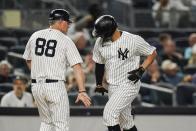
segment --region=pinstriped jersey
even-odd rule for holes
[[[106,42],[102,43],[102,39],[101,38],[97,38],[94,48],[93,53],[93,59],[96,63],[105,64],[105,68],[106,78],[107,82],[112,85],[117,85],[129,83],[132,81],[128,80],[128,76],[127,72],[139,68],[140,56],[147,56],[151,54],[152,54],[155,49],[156,48],[152,46],[147,43],[142,37],[123,31],[122,30],[122,34],[120,38],[113,42],[111,41]]]
[[[43,77],[49,79],[65,80],[65,76],[67,69],[68,65],[72,66],[78,63],[82,63],[82,59],[75,45],[70,38],[61,32],[55,29],[49,29],[46,29],[35,32],[30,38],[26,46],[25,51],[23,55],[23,58],[27,60],[31,60],[31,78],[35,79],[41,77]]]

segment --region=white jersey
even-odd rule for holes
[[[138,68],[140,60],[140,56],[146,56],[152,54],[155,49],[155,47],[149,45],[144,39],[137,35],[136,35],[123,31],[121,37],[115,41],[113,42],[111,41],[103,43],[101,38],[98,38],[95,44],[93,54],[93,59],[96,63],[105,64],[105,68],[106,78],[107,82],[111,85],[120,85],[128,83],[130,83],[130,80],[128,80],[128,72]]]
[[[21,99],[17,98],[17,97],[14,93],[14,91],[12,91],[8,93],[4,96],[3,97],[1,101],[1,106],[6,107],[33,107],[33,99],[31,94],[27,92],[24,92],[22,97]]]
[[[31,60],[31,77],[32,79],[36,79],[41,77],[48,79],[65,80],[65,76],[67,69],[68,65],[72,66],[79,63],[82,63],[82,59],[75,45],[71,39],[67,36],[61,32],[55,29],[49,29],[51,28],[47,29],[46,29],[35,32],[30,38],[26,46],[25,52],[24,53],[23,58],[27,60]]]

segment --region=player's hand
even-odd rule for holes
[[[100,94],[104,95],[104,93],[108,93],[108,89],[107,91],[102,85],[98,85],[95,89],[95,92],[102,93]]]
[[[139,69],[133,70],[127,73],[129,74],[128,79],[134,82],[134,85],[136,83],[140,80],[142,76],[145,71],[146,70],[142,67],[137,68]]]
[[[90,98],[87,94],[86,92],[79,92],[76,100],[75,103],[78,103],[80,100],[85,106],[86,107],[90,107],[91,103],[91,99]]]

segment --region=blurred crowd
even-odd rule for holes
[[[152,14],[155,21],[156,26],[159,27],[177,27],[178,25],[183,26],[184,26],[187,24],[194,24],[192,23],[196,22],[195,15],[196,17],[196,0],[157,0],[152,7],[153,12]],[[186,22],[185,20],[186,18]]]
[[[193,105],[194,103],[193,97],[196,90],[196,32],[173,32],[168,30],[164,32],[147,32],[145,36],[145,31],[133,32],[145,38],[147,42],[157,48],[158,56],[157,60],[147,69],[141,80],[144,83],[156,85],[173,90],[177,90],[177,88],[183,84],[183,88],[179,88],[177,92],[177,100],[179,105]],[[32,107],[36,106],[31,95],[30,84],[30,73],[25,64],[25,61],[21,57],[24,51],[26,43],[30,35],[33,31],[22,30],[18,29],[1,29],[0,32],[0,54],[0,92],[1,106],[16,107]],[[95,40],[92,36],[93,24],[98,17],[104,13],[102,7],[98,4],[93,4],[89,6],[85,15],[81,15],[74,17],[74,23],[70,25],[67,35],[72,39],[79,51],[82,57],[84,62],[82,66],[85,73],[87,90],[91,97],[94,98],[94,105],[104,105],[107,100],[107,96],[104,97],[94,94],[95,80],[94,72],[95,64],[92,59],[92,52]],[[173,8],[184,11],[188,11],[195,6],[195,0],[186,0],[189,4],[185,5],[181,0],[161,0],[155,2],[153,9],[157,12],[152,12],[158,26],[169,26],[171,14],[164,10],[172,10]],[[169,96],[166,102],[160,100],[154,101],[160,95],[151,91],[141,88],[140,95],[140,101],[148,102],[157,105],[171,105]],[[76,96],[77,89],[77,85],[71,68],[70,67],[66,75],[66,86],[69,93],[70,103],[71,105],[75,105],[74,100]],[[151,35],[154,33],[154,36]]]

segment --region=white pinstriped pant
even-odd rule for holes
[[[67,93],[64,82],[62,81],[58,81],[60,82],[48,83],[44,83],[40,84],[38,83],[32,84],[32,91],[36,104],[37,104],[39,113],[41,118],[41,122],[40,131],[68,131],[69,129],[69,103]]]
[[[103,116],[104,124],[107,126],[113,126],[118,124],[124,129],[129,129],[133,127],[134,126],[133,117],[131,113],[131,104],[138,94],[140,87],[140,82],[138,82],[134,85],[135,84],[126,84],[117,86],[113,86],[109,85],[108,90],[109,96],[109,100],[106,105],[104,109]]]

